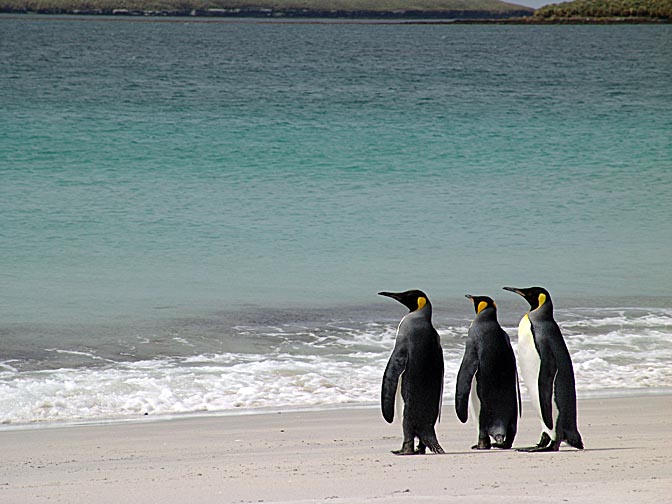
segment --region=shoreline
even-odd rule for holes
[[[81,428],[122,425],[140,425],[178,421],[199,420],[235,417],[250,417],[281,414],[325,413],[336,411],[379,410],[380,404],[373,402],[364,402],[360,403],[333,403],[313,405],[293,405],[282,407],[275,406],[259,407],[246,407],[233,409],[210,411],[196,411],[180,413],[163,413],[151,415],[144,415],[54,420],[42,420],[30,422],[0,424],[0,436],[4,432]],[[577,401],[659,397],[669,397],[672,403],[672,388],[666,387],[659,388],[609,389],[577,391]],[[443,398],[443,410],[453,411],[454,398]],[[524,404],[529,403],[529,398],[524,387],[521,391]]]
[[[672,19],[658,18],[624,17],[597,18],[591,17],[545,18],[531,16],[517,17],[478,17],[474,18],[456,17],[426,13],[409,16],[395,16],[382,14],[372,15],[357,13],[342,15],[326,12],[319,12],[297,15],[271,15],[265,12],[238,14],[214,13],[181,13],[157,11],[97,12],[81,11],[72,11],[44,12],[13,10],[0,11],[0,18],[67,20],[82,20],[181,23],[185,21],[199,23],[320,24],[427,25],[535,25],[639,25],[644,24],[659,25],[672,24]]]
[[[579,426],[587,448],[582,452],[563,446],[558,453],[533,454],[493,450],[481,452],[468,449],[475,440],[474,424],[460,425],[451,406],[445,407],[437,433],[447,455],[397,457],[388,453],[402,442],[400,424],[386,425],[377,409],[338,409],[314,412],[281,412],[267,415],[211,417],[53,429],[0,431],[5,457],[0,469],[0,501],[10,503],[26,502],[117,503],[123,492],[125,500],[155,502],[332,502],[336,503],[373,502],[473,503],[516,502],[533,503],[588,502],[656,503],[672,489],[672,453],[665,441],[672,433],[672,397],[658,396],[578,400]],[[536,443],[540,427],[528,402],[524,404],[515,447]]]

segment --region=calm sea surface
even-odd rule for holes
[[[303,23],[0,16],[0,422],[68,421],[207,411],[371,403],[377,401],[381,376],[404,308],[375,292],[423,288],[431,298],[446,357],[446,396],[449,401],[472,312],[464,293],[491,295],[499,302],[500,319],[515,343],[516,324],[528,306],[501,286],[543,285],[550,290],[575,364],[579,394],[670,389],[672,379],[672,26],[481,26]]]

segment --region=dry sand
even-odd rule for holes
[[[437,435],[448,454],[398,457],[389,452],[401,445],[400,425],[386,425],[377,408],[295,412],[195,418],[100,425],[0,431],[0,504],[55,503],[227,503],[232,502],[415,503],[632,503],[672,503],[672,395],[655,396],[579,400],[579,426],[587,448],[583,453],[564,446],[560,452],[531,454],[508,451],[479,452],[468,449],[477,440],[473,424],[461,425],[450,406],[445,407]],[[539,424],[526,403],[515,446],[533,445],[539,438]]]

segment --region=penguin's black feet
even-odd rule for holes
[[[526,451],[529,453],[553,452],[559,451],[560,443],[561,442],[554,442],[549,445],[544,447],[534,447]]]
[[[562,441],[556,440],[545,446],[538,446],[525,449],[520,449],[516,451],[521,451],[531,453],[550,452],[554,452],[559,451],[560,446]]]
[[[417,454],[416,450],[414,449],[414,445],[413,440],[409,441],[404,441],[400,450],[394,450],[390,453],[392,453],[396,455],[413,455]]]
[[[488,432],[483,432],[479,435],[478,444],[474,447],[471,448],[473,449],[484,450],[489,450],[491,447],[491,440],[489,434],[486,433]]]
[[[548,452],[553,451],[550,446],[546,446],[548,447],[532,447],[528,449],[524,450],[519,451],[523,451],[527,453],[535,453]]]
[[[438,442],[434,443],[433,443],[428,446],[433,453],[438,454],[445,454],[445,453],[443,449]]]
[[[487,438],[479,438],[478,442],[479,443],[471,447],[471,449],[476,450],[489,450],[491,447],[491,443],[489,437]]]
[[[547,447],[551,443],[551,439],[549,435],[545,432],[543,432],[540,439],[539,443],[533,447],[517,448],[516,451],[523,452],[529,452],[550,451],[554,450],[541,450]]]
[[[429,448],[429,450],[436,454],[443,454],[445,453],[438,441],[435,434],[433,433],[429,435],[423,435],[422,438],[419,438],[418,447],[418,452],[421,454],[425,454],[425,448]]]
[[[550,436],[545,432],[543,432],[541,436],[540,440],[537,446],[539,448],[548,446],[551,441],[552,441]]]
[[[584,445],[580,435],[575,437],[569,438],[565,440],[569,445],[579,450],[583,450],[584,449]]]
[[[428,447],[433,452],[437,454],[444,454],[444,451],[437,440],[435,435],[430,436],[423,436],[422,440],[418,438],[418,445],[416,450],[414,447],[414,440],[406,440],[404,441],[400,450],[391,451],[394,455],[425,455]]]

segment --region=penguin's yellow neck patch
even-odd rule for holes
[[[420,296],[417,301],[418,303],[418,310],[422,309],[426,304],[427,303],[427,299],[424,297]]]
[[[537,308],[541,307],[546,301],[546,299],[547,299],[545,294],[541,293],[538,298],[538,306]]]
[[[480,301],[477,308],[477,314],[488,307],[488,303],[484,302],[486,301]]]

